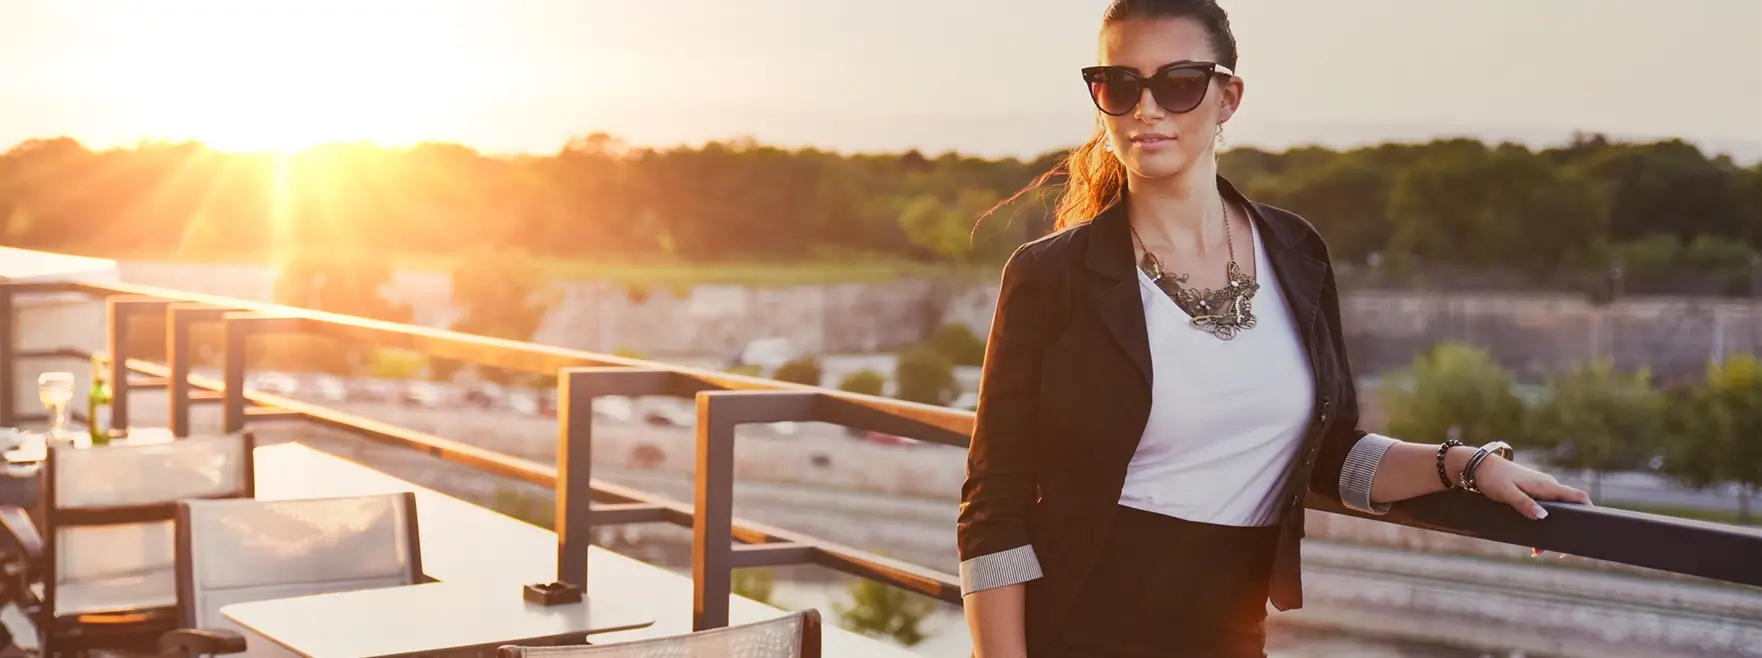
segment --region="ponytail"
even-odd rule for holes
[[[1067,179],[1054,213],[1053,227],[1055,232],[1083,223],[1092,219],[1111,203],[1125,186],[1126,172],[1118,158],[1104,149],[1107,138],[1106,131],[1098,130],[1089,140],[1075,149],[1054,168],[1040,175],[1031,183],[980,216],[981,222],[997,210],[1016,201],[1024,195],[1052,185],[1052,180],[1062,175]]]

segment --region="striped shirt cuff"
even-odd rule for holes
[[[959,572],[963,596],[975,592],[1022,583],[1040,578],[1044,575],[1032,544],[1019,547],[971,558],[960,563]]]
[[[1392,438],[1376,434],[1367,434],[1354,444],[1344,461],[1339,487],[1343,504],[1350,509],[1364,513],[1379,515],[1386,514],[1392,506],[1388,503],[1372,504],[1371,496],[1374,477],[1386,452],[1400,441]]]

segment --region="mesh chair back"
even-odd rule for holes
[[[250,488],[251,472],[241,467],[247,460],[248,442],[243,434],[187,438],[168,442],[136,445],[119,444],[83,449],[60,446],[51,449],[50,465],[54,471],[54,505],[56,510],[132,507],[172,503],[180,499],[241,496]]]
[[[412,584],[422,580],[414,494],[401,493],[366,496],[291,500],[193,500],[180,503],[177,524],[178,584],[185,606],[185,625],[197,628],[224,628],[243,631],[219,614],[220,607],[236,603]]]
[[[249,433],[191,438],[156,444],[119,444],[81,449],[59,446],[51,448],[45,466],[45,518],[52,575],[45,597],[54,615],[60,616],[169,607],[177,603],[172,515],[177,499],[254,496],[252,449],[255,443]]]
[[[820,658],[820,620],[817,610],[797,611],[776,619],[678,635],[596,646],[527,647],[505,646],[498,650],[497,658]]]

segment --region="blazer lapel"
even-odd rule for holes
[[[1091,234],[1085,261],[1089,268],[1114,281],[1112,285],[1099,288],[1093,297],[1099,315],[1111,334],[1134,363],[1147,385],[1152,381],[1152,366],[1145,317],[1134,258],[1134,252],[1122,194],[1092,221]]]
[[[1092,221],[1085,262],[1088,268],[1113,281],[1113,285],[1100,287],[1093,297],[1099,314],[1111,334],[1136,366],[1147,384],[1153,381],[1153,371],[1144,311],[1123,192]],[[1251,211],[1251,220],[1260,224],[1272,272],[1290,306],[1313,367],[1319,367],[1314,324],[1318,317],[1327,264],[1300,248],[1310,231],[1281,214],[1263,213],[1258,205],[1249,201],[1227,180],[1219,175],[1218,184],[1222,193]]]
[[[1279,213],[1264,213],[1260,205],[1248,200],[1226,179],[1219,175],[1218,182],[1221,193],[1250,211],[1250,219],[1259,225],[1264,243],[1263,247],[1274,270],[1271,274],[1278,282],[1296,321],[1298,329],[1313,358],[1314,354],[1314,323],[1318,316],[1328,264],[1303,250],[1300,246],[1310,233],[1307,226],[1299,225],[1286,215]]]

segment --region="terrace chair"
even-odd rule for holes
[[[775,619],[678,635],[596,646],[583,645],[539,647],[503,646],[498,649],[496,658],[821,658],[821,621],[818,611],[811,609],[792,613]]]
[[[413,584],[427,581],[422,575],[414,493],[403,493],[364,496],[284,500],[204,500],[179,503],[176,520],[176,581],[183,627],[161,636],[157,650],[163,655],[177,657],[228,654],[255,656],[287,656],[293,654],[229,621],[219,611],[223,606],[238,603]]]
[[[6,593],[32,619],[43,656],[88,649],[133,649],[152,646],[160,633],[176,627],[175,547],[172,530],[177,501],[194,498],[254,497],[254,435],[242,433],[189,438],[156,444],[115,444],[82,449],[51,446],[43,466],[36,515],[17,507],[0,508],[0,524],[9,535],[6,543],[19,549],[25,557],[4,570],[14,582]]]

